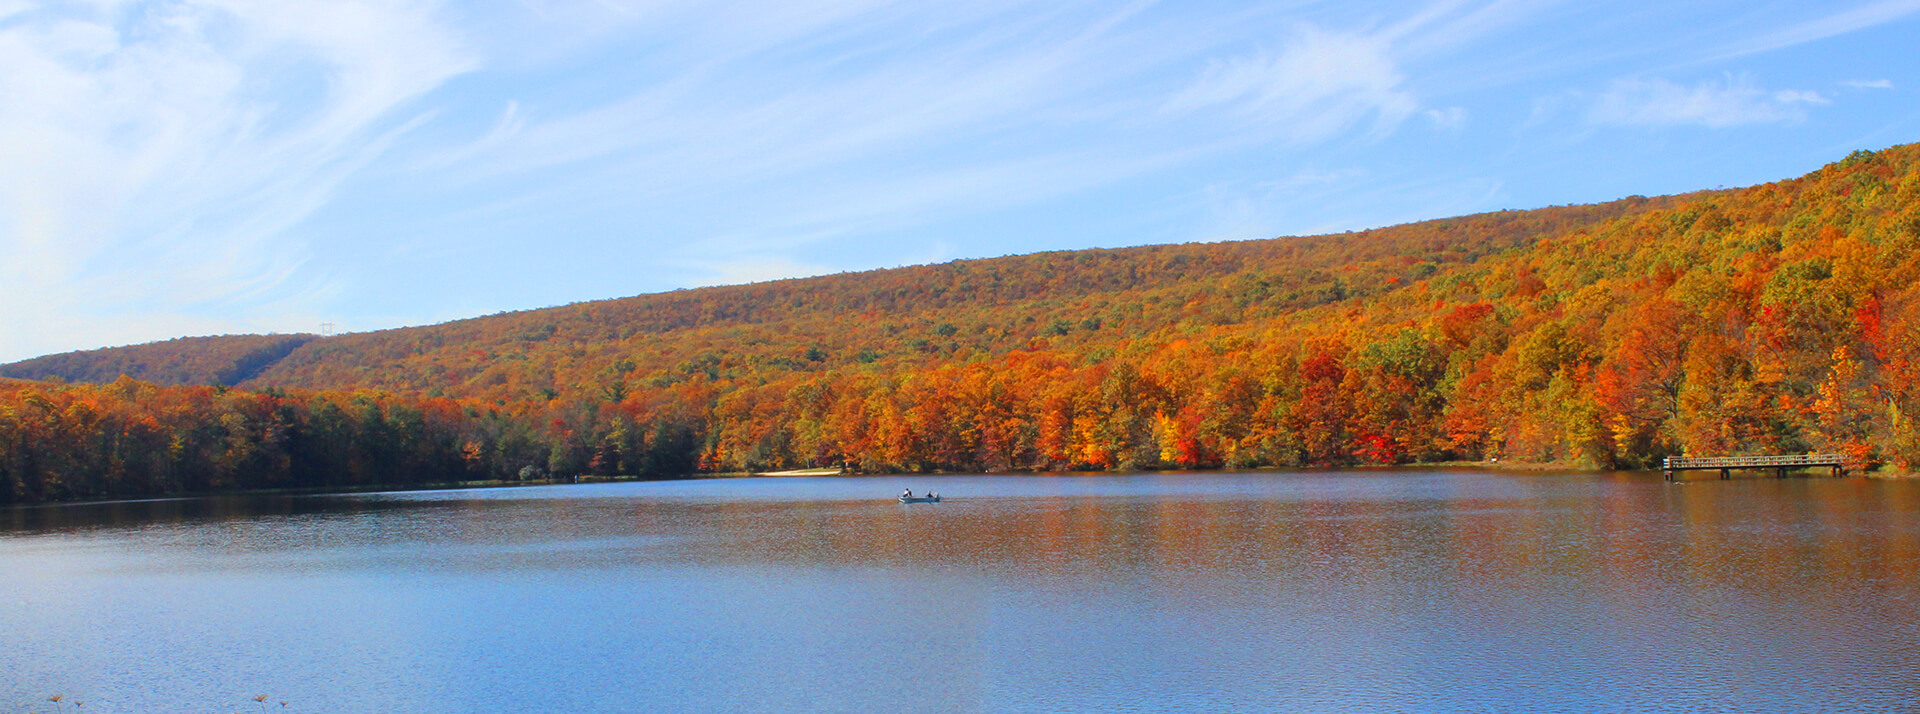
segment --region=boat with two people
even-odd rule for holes
[[[929,491],[926,495],[915,497],[910,489],[906,489],[898,496],[898,501],[903,504],[918,503],[937,503],[941,502],[941,498],[937,492]]]

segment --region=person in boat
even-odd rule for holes
[[[903,493],[901,494],[901,498],[913,498],[913,495],[909,487],[908,489],[903,490]]]

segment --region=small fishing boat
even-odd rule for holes
[[[916,503],[937,503],[941,502],[941,497],[937,495],[913,497],[903,495],[898,497],[898,501],[903,504]]]

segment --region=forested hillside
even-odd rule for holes
[[[230,391],[121,382],[107,387],[16,382],[0,386],[0,475],[17,500],[260,483],[328,485],[349,480],[509,477],[531,471],[654,475],[844,464],[868,471],[1247,467],[1489,458],[1637,468],[1666,455],[1843,450],[1902,469],[1920,461],[1920,385],[1913,360],[1920,355],[1920,147],[1857,153],[1801,179],[1736,190],[1457,218],[1352,234],[1244,242],[1053,253],[661,294],[309,341]],[[407,473],[381,472],[399,453],[412,461]],[[153,432],[149,441],[128,442],[131,425]]]
[[[205,385],[233,385],[251,378],[318,336],[305,334],[289,335],[231,335],[204,337],[187,337],[141,345],[56,354],[0,366],[0,377],[37,380],[51,378],[76,382],[109,383],[124,375],[164,385],[198,384]]]
[[[249,385],[328,389],[368,387],[509,402],[567,397],[598,398],[682,382],[699,372],[709,383],[752,384],[831,372],[900,373],[1037,349],[1079,351],[1094,346],[1125,347],[1165,329],[1265,323],[1302,309],[1381,295],[1453,267],[1663,201],[1634,199],[1601,205],[1487,214],[1351,234],[1245,242],[1059,252],[668,293],[471,319],[435,326],[350,335],[311,344],[258,375]]]

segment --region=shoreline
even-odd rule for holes
[[[596,483],[681,480],[685,479],[626,476],[582,476],[566,479],[508,480],[503,479],[409,484],[376,484],[336,487],[265,488],[138,495],[92,499],[57,500],[12,503],[0,505],[0,509],[54,506],[68,506],[158,502],[222,497],[343,495],[390,492],[441,491],[583,484]]]
[[[646,482],[723,479],[838,476],[855,477],[914,477],[968,475],[1039,476],[1086,476],[1095,475],[1325,472],[1376,472],[1468,469],[1508,473],[1590,475],[1621,473],[1660,473],[1659,469],[1606,469],[1553,462],[1451,461],[1443,462],[1313,467],[1269,467],[1238,469],[1197,469],[1062,471],[1020,470],[995,472],[949,471],[885,473],[868,473],[831,468],[795,469],[766,472],[751,471],[705,472],[675,477],[591,476],[529,480],[487,480],[409,484],[380,484],[355,486],[251,489],[15,503],[5,504],[0,509],[170,501],[221,497],[345,495],[390,492],[441,491],[603,483]],[[1920,478],[1920,472],[1894,471],[1883,469],[1848,475],[1877,480],[1904,480]]]

